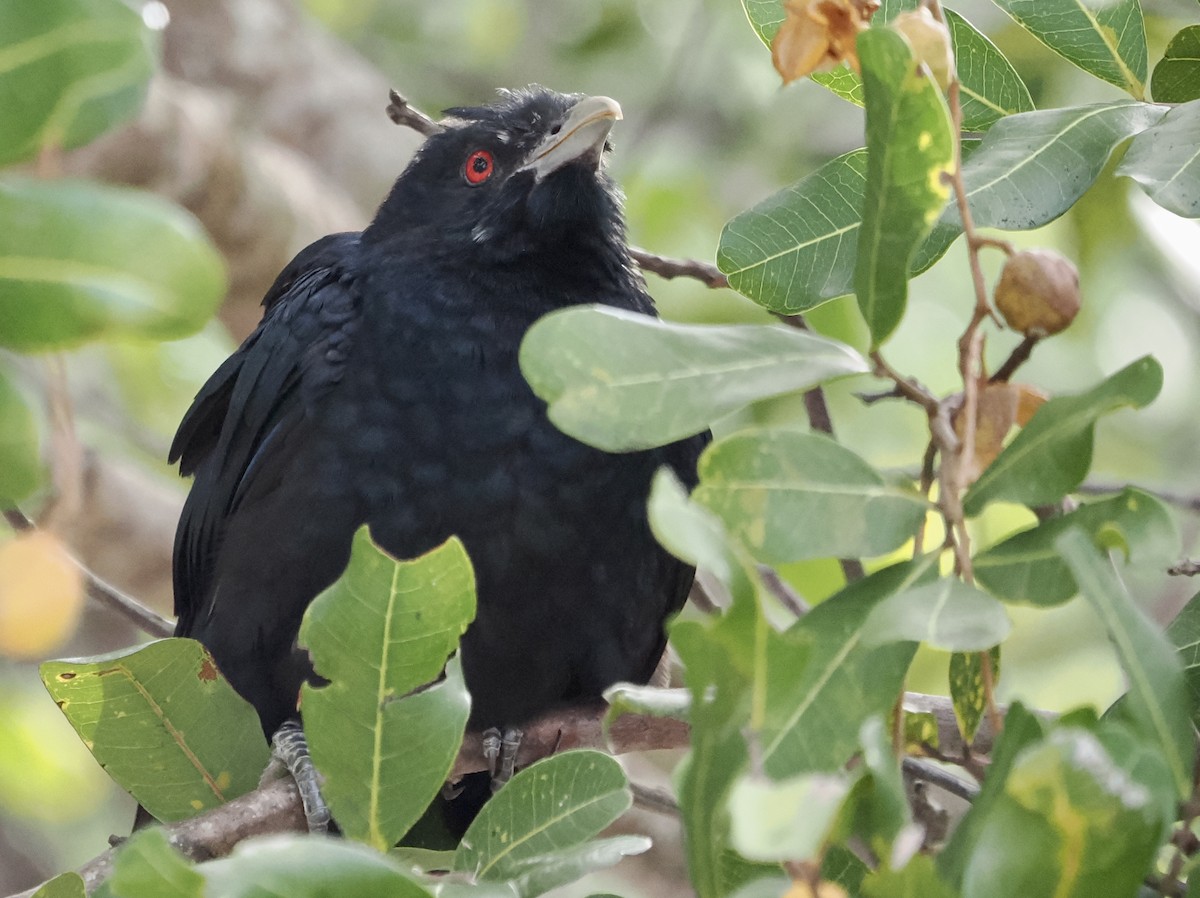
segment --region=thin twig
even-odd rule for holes
[[[931,417],[937,414],[939,404],[937,398],[918,382],[902,375],[890,366],[877,348],[870,353],[870,358],[874,366],[876,376],[891,380],[895,385],[896,390],[903,398],[921,406]]]
[[[728,287],[727,277],[714,265],[703,261],[662,256],[637,247],[630,247],[630,254],[633,259],[643,270],[652,272],[665,279],[673,279],[679,277],[686,277],[695,279],[714,289]]]
[[[1021,341],[1002,365],[989,379],[989,383],[1007,383],[1019,367],[1025,363],[1030,357],[1034,348],[1041,338],[1035,335],[1028,335]]]
[[[632,781],[629,785],[635,805],[663,814],[678,817],[680,813],[680,806],[673,796],[665,790],[648,786]]]
[[[758,568],[758,572],[763,584],[780,603],[797,617],[803,617],[811,610],[811,606],[792,589],[773,568],[761,564]]]
[[[916,758],[907,757],[902,760],[902,770],[912,778],[933,784],[969,802],[974,800],[978,796],[980,789],[977,785],[961,779],[933,764]]]
[[[920,495],[928,500],[934,479],[934,465],[937,454],[937,445],[931,440],[926,449],[923,459],[919,482]],[[927,524],[927,515],[922,515],[914,535],[913,558],[917,558],[924,554],[924,540]]]
[[[1200,562],[1188,559],[1168,568],[1167,573],[1172,576],[1186,576],[1190,577],[1200,574]]]
[[[446,129],[420,110],[414,107],[401,95],[393,89],[388,92],[390,101],[386,111],[388,116],[395,124],[407,127],[427,137],[440,133]]]

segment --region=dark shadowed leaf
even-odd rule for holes
[[[1182,666],[1191,701],[1191,716],[1194,723],[1200,723],[1200,593],[1196,593],[1183,608],[1167,630],[1167,636],[1175,647]]]
[[[42,682],[99,763],[156,818],[168,822],[184,819],[223,803],[256,787],[269,755],[256,712],[219,673],[208,650],[192,639],[163,639],[126,651],[86,659],[45,662],[40,669]]]
[[[301,702],[313,760],[324,777],[323,792],[343,833],[385,851],[415,823],[440,789],[457,755],[470,708],[458,660],[446,662],[475,613],[475,578],[465,550],[455,537],[414,561],[398,561],[376,547],[364,525],[355,535],[349,566],[340,578],[313,601],[304,615],[299,641],[310,650],[316,671],[330,682],[323,686],[303,685]],[[445,667],[445,677],[433,687],[413,692],[440,677]]]
[[[1070,567],[1082,594],[1102,621],[1114,646],[1126,676],[1129,693],[1124,705],[1129,719],[1142,735],[1156,745],[1165,759],[1180,798],[1190,794],[1195,746],[1187,688],[1180,659],[1162,631],[1137,608],[1113,573],[1108,561],[1096,555],[1087,537],[1079,530],[1071,530],[1061,536],[1055,544]]]
[[[549,403],[549,417],[561,430],[590,445],[612,452],[659,446],[704,430],[713,421],[756,400],[804,389],[831,378],[867,370],[866,362],[849,346],[790,327],[767,325],[690,325],[670,323],[648,316],[599,306],[577,306],[548,314],[532,326],[521,344],[520,368],[536,394]]]
[[[1145,29],[1139,0],[995,0],[996,4],[1048,47],[1084,70],[1123,89],[1139,100],[1143,98],[1148,65]]]
[[[1034,110],[1034,105],[1026,86],[1012,65],[990,40],[954,10],[944,9],[944,15],[951,35],[961,87],[962,126],[965,131],[984,131],[1004,116]]]
[[[777,563],[811,558],[874,556],[893,550],[911,538],[916,526],[929,509],[928,503],[917,495],[886,484],[882,477],[858,456],[826,436],[795,430],[743,430],[710,445],[699,461],[700,484],[694,492],[694,499],[717,514],[731,533],[762,562]]]
[[[185,336],[204,326],[222,299],[225,287],[222,260],[195,219],[181,208],[148,193],[72,180],[36,181],[7,175],[0,184],[0,288],[0,345],[26,352],[67,347],[101,336],[143,336],[162,340]]]
[[[872,28],[857,39],[865,86],[868,169],[854,279],[857,301],[877,346],[897,327],[906,306],[909,263],[949,196],[950,188],[944,177],[954,166],[954,143],[949,111],[938,85],[919,68],[911,47],[903,36],[889,29]]]
[[[1051,399],[1042,405],[1029,422],[967,491],[963,504],[967,515],[977,515],[990,501],[1007,500],[1033,506],[1056,501],[1079,485],[1090,468],[1095,421],[1101,416],[1124,406],[1143,407],[1157,396],[1162,386],[1162,368],[1152,357],[1146,356],[1128,365],[1085,393]]]
[[[1137,135],[1116,171],[1135,180],[1155,202],[1178,215],[1195,218],[1200,216],[1200,99],[1168,111],[1158,124]]]
[[[44,480],[45,471],[41,456],[41,418],[30,401],[6,373],[4,369],[0,367],[0,419],[3,423],[0,433],[0,506],[11,508],[38,488]]]
[[[1162,103],[1184,103],[1200,98],[1200,25],[1189,25],[1178,32],[1169,42],[1163,57],[1155,67],[1151,81],[1152,94],[1155,101]]]
[[[1058,553],[1054,540],[1069,528],[1076,527],[1089,535],[1098,547],[1119,550],[1130,562],[1167,564],[1179,552],[1179,535],[1170,513],[1163,503],[1152,495],[1129,487],[1118,496],[1086,504],[1065,515],[1048,519],[1027,530],[1019,532],[975,557],[974,568],[976,580],[990,592],[1003,600],[1045,606],[1061,604],[1076,594],[1077,588],[1069,568]]]
[[[1002,642],[1011,629],[1011,623],[1002,605],[992,597],[954,577],[946,577],[931,583],[925,584],[891,595],[876,605],[864,625],[863,644],[876,646],[892,642],[922,642],[934,648],[955,652],[986,650]]]
[[[582,749],[548,757],[519,772],[483,809],[468,829],[455,853],[453,869],[481,880],[507,880],[529,873],[529,864],[547,854],[581,845],[593,838],[631,806],[632,799],[623,770],[615,759],[601,752]]]
[[[32,156],[44,148],[81,146],[137,112],[155,66],[154,41],[137,12],[119,0],[41,0],[0,4],[0,122],[0,166]]]

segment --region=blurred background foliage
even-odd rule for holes
[[[280,258],[267,279],[305,242],[339,227],[361,227],[414,142],[384,120],[385,95],[329,97],[319,87],[334,71],[314,71],[282,101],[262,86],[281,70],[273,43],[238,49],[239,30],[254,12],[284,36],[297,27],[337,37],[376,69],[370,88],[391,84],[426,111],[487,101],[496,87],[540,82],[558,90],[605,94],[619,99],[626,114],[616,133],[612,170],[625,191],[631,241],[657,253],[711,260],[724,222],[834,156],[863,144],[861,111],[807,80],[784,90],[736,0],[305,0],[299,15],[286,0],[254,0],[212,5],[176,0],[164,35],[165,86],[153,83],[147,112],[126,130],[135,142],[155,133],[156,95],[208,91],[212,106],[192,106],[192,139],[166,145],[163,157],[186,160],[201,150],[252,161],[234,175],[183,187],[140,164],[122,169],[119,149],[65,156],[65,171],[146,186],[181,202],[214,231],[212,206],[258,190],[256,173],[287,183],[283,193],[318,211],[284,227],[256,220],[212,236],[231,270],[232,295],[219,316],[196,335],[166,343],[118,334],[64,354],[76,434],[89,459],[100,459],[106,511],[86,525],[60,527],[73,550],[134,593],[170,611],[162,557],[185,486],[164,463],[169,437],[196,390],[255,321],[254,306],[234,301],[239,285],[256,298],[263,290],[242,273],[259,244]],[[1163,393],[1147,410],[1114,414],[1099,425],[1093,479],[1100,484],[1133,483],[1183,498],[1177,512],[1187,554],[1197,546],[1196,517],[1182,506],[1200,493],[1200,251],[1200,223],[1175,217],[1148,200],[1132,181],[1111,177],[1120,152],[1103,177],[1067,215],[1040,231],[1009,235],[1019,247],[1054,246],[1079,263],[1085,307],[1070,330],[1037,350],[1021,377],[1051,392],[1078,391],[1148,352],[1166,369]],[[0,894],[30,884],[97,854],[110,832],[127,833],[133,809],[108,781],[42,690],[35,661],[0,659]],[[1053,710],[1089,701],[1105,707],[1121,689],[1119,672],[1098,625],[1077,599],[1052,610],[1013,609],[1016,632],[1006,645],[1000,695]],[[907,316],[888,347],[892,365],[942,394],[956,386],[955,345],[973,303],[965,252],[956,244],[942,262],[913,282]],[[922,413],[898,402],[864,407],[853,394],[879,388],[866,377],[841,381],[828,390],[835,428],[842,441],[878,467],[915,474],[924,448]],[[1024,77],[1039,108],[1116,98],[1120,94],[1055,57],[984,0],[951,4],[996,42]],[[668,318],[713,322],[769,320],[765,311],[730,291],[712,291],[693,281],[649,278],[651,291]],[[376,110],[383,139],[368,149],[385,162],[373,168],[350,155],[331,162],[321,154],[337,142],[306,119],[307,106],[334,105],[326,127],[338,128],[338,102]],[[49,358],[0,351],[0,360],[31,409],[45,453],[63,442],[44,410],[58,380]],[[43,656],[92,655],[142,638],[125,623],[89,605],[75,634]],[[1190,0],[1145,0],[1151,60],[1197,11]],[[832,301],[808,315],[815,328],[865,349],[866,333],[852,298]],[[836,564],[792,564],[784,571],[802,595],[818,601],[842,584]],[[1160,620],[1167,620],[1187,595],[1187,583],[1139,588],[1138,571],[1130,569],[1131,589]],[[987,545],[1030,522],[1027,510],[997,505],[980,521],[976,544]],[[946,656],[927,651],[913,668],[910,689],[945,693]],[[760,404],[745,414],[761,421],[806,423],[799,395]],[[987,345],[987,359],[996,367],[1018,340],[1005,333]],[[648,894],[660,885],[591,881],[630,894]],[[321,160],[308,176],[297,166],[295,155]],[[141,526],[153,532],[157,554],[144,550]],[[224,17],[229,47],[207,16]],[[307,60],[313,67],[350,56],[329,55]],[[243,56],[206,69],[207,57]],[[46,491],[24,504],[37,513]],[[985,255],[993,279],[1001,260]],[[111,509],[140,509],[128,520]]]

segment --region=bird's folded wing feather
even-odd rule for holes
[[[321,239],[299,254],[278,278],[264,300],[265,314],[259,326],[206,383],[183,418],[170,450],[169,461],[179,460],[182,475],[195,474],[195,482],[184,507],[174,545],[175,610],[179,621],[177,632],[187,634],[210,596],[213,564],[230,518],[247,496],[270,488],[311,426],[311,404],[340,379],[360,306],[351,273],[358,234],[339,234]]]

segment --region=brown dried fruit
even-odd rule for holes
[[[918,9],[901,13],[892,20],[891,27],[903,34],[913,49],[918,59],[924,63],[942,90],[946,91],[954,77],[955,65],[950,34],[945,24],[936,20],[927,8],[923,6]]]
[[[871,17],[879,7],[879,0],[785,0],[784,8],[786,16],[772,42],[772,59],[785,84],[819,71],[828,71],[844,61],[857,71],[859,67],[856,45],[857,34],[868,26]]]
[[[1071,261],[1056,252],[1048,250],[1031,250],[1017,253],[1011,256],[1003,269],[994,291],[995,304],[1010,327],[1027,335],[1041,337],[1058,333],[1070,324],[1079,311],[1081,303],[1077,270]]]

